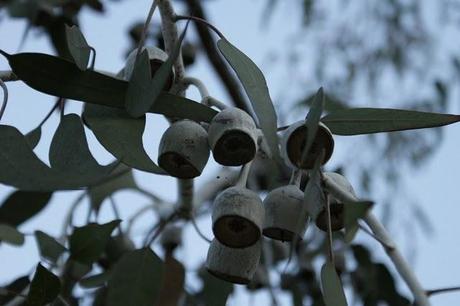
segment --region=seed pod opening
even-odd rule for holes
[[[330,201],[331,227],[331,231],[336,231],[340,230],[344,228],[344,203],[343,203],[331,195],[330,196]],[[355,195],[354,189],[347,179],[343,176],[337,173],[327,172],[323,174],[346,190],[348,190],[351,194]],[[317,212],[316,217],[316,223],[317,227],[324,231],[327,231],[327,212],[325,207],[323,203],[323,207]]]
[[[226,246],[234,248],[244,248],[253,245],[260,239],[264,220],[264,210],[262,202],[258,195],[254,192],[248,189],[240,187],[231,187],[220,193],[215,200],[212,214],[213,228],[213,232],[215,236],[220,242]]]
[[[210,124],[208,132],[209,136],[209,141],[213,154],[214,159],[220,164],[226,166],[239,166],[245,164],[254,159],[257,149],[257,128],[252,118],[247,113],[240,109],[236,108],[227,108],[218,113],[213,119]]]
[[[184,179],[193,178],[199,176],[207,163],[209,156],[209,149],[206,130],[199,124],[193,121],[187,120],[182,120],[174,123],[168,128],[162,136],[159,147],[158,162],[159,166],[172,176]]]
[[[283,136],[281,144],[282,149],[281,151],[283,159],[287,165],[293,168],[312,169],[315,161],[323,148],[325,149],[325,155],[322,163],[323,165],[329,160],[332,155],[334,147],[334,142],[332,134],[326,125],[320,122],[318,128],[317,133],[306,159],[302,165],[302,153],[306,144],[307,134],[307,129],[304,121],[300,121],[291,125],[286,131]]]
[[[292,241],[296,237],[296,239],[302,239],[308,223],[308,215],[301,216],[299,215],[302,210],[304,195],[302,191],[295,185],[289,185],[274,189],[267,195],[263,202],[265,210],[265,222],[263,232],[264,235],[270,238],[282,241]]]
[[[141,49],[143,50],[147,49],[150,65],[152,78],[157,71],[164,62],[168,60],[168,55],[162,50],[156,47],[152,46],[148,46]],[[130,79],[133,72],[137,54],[137,47],[129,54],[126,63],[124,70],[122,75],[123,79],[128,80]],[[173,70],[172,70],[168,79],[165,85],[164,90],[169,90],[174,82],[175,75]]]
[[[222,244],[215,238],[211,243],[208,250],[206,262],[206,267],[209,272],[216,277],[226,281],[238,284],[248,284],[253,277],[260,261],[261,249],[261,240],[249,247],[236,249],[234,248],[230,248]]]

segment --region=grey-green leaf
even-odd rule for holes
[[[2,241],[12,245],[21,246],[24,242],[24,235],[16,229],[16,228],[6,224],[0,224],[0,241]]]
[[[149,248],[145,248],[126,253],[115,265],[110,279],[108,283],[108,288],[107,305],[116,306],[136,305],[137,306],[151,306],[157,298],[160,289],[163,271],[163,263],[155,253]]]
[[[358,220],[364,218],[367,213],[373,206],[373,202],[369,201],[355,201],[357,202],[344,203],[344,214],[345,236],[345,240],[348,244],[352,241],[358,229]]]
[[[305,124],[307,131],[307,136],[306,143],[304,149],[302,153],[302,161],[305,161],[309,152],[311,145],[312,145],[316,135],[321,117],[324,107],[324,95],[323,90],[321,87],[317,92],[314,99],[313,103],[307,115],[305,120]]]
[[[35,148],[39,142],[41,137],[41,128],[40,126],[27,133],[25,136],[31,148]]]
[[[79,69],[83,70],[87,70],[88,62],[90,57],[91,49],[87,42],[85,38],[78,27],[74,25],[70,27],[66,25],[66,34],[67,44],[71,55]]]
[[[74,260],[86,264],[90,264],[97,260],[103,252],[114,229],[118,226],[121,221],[119,220],[115,220],[108,223],[102,224],[91,223],[85,226],[76,228],[70,237],[69,241],[71,257]]]
[[[126,111],[132,116],[136,118],[145,115],[154,105],[171,76],[173,65],[180,53],[180,49],[188,27],[188,21],[186,26],[176,43],[174,48],[166,61],[161,65],[152,78],[151,75],[150,63],[147,50],[143,51],[135,64],[134,68],[128,87],[126,94]]]
[[[50,192],[33,192],[18,190],[10,194],[0,207],[0,223],[5,223],[13,226],[17,226],[28,220],[37,214],[43,209],[44,209],[51,199],[52,193]]]
[[[202,274],[203,284],[203,288],[200,294],[201,298],[203,299],[204,305],[223,306],[227,305],[227,300],[229,296],[233,291],[233,284],[223,281],[215,277],[206,271]]]
[[[447,114],[424,112],[398,109],[374,108],[351,108],[349,109],[337,111],[327,115],[320,120],[328,126],[332,133],[340,135],[355,135],[416,129],[435,127],[452,124],[460,121],[460,115]]]
[[[166,174],[162,169],[153,162],[147,154],[144,148],[142,138],[145,127],[145,116],[138,118],[133,118],[126,113],[126,111],[92,104],[86,104],[83,115],[85,122],[93,132],[100,143],[112,154],[119,160],[125,164],[136,169],[157,174]]]
[[[56,241],[56,239],[41,231],[35,231],[35,238],[39,249],[40,255],[50,261],[56,263],[59,258],[67,249],[63,245]]]
[[[49,271],[44,267],[40,264],[38,264],[34,277],[31,283],[29,292],[26,300],[28,306],[42,306],[52,302],[56,299],[60,291],[61,285],[58,277]]]
[[[323,266],[321,270],[321,280],[323,296],[326,306],[346,306],[347,304],[346,298],[343,289],[342,284],[333,264],[328,261]]]
[[[219,49],[236,73],[242,84],[247,94],[259,121],[260,126],[269,146],[272,156],[276,160],[280,160],[279,156],[279,152],[277,132],[277,116],[272,102],[264,75],[253,61],[237,48],[225,39],[220,39],[217,43]]]
[[[104,286],[109,280],[111,276],[111,271],[106,271],[101,273],[89,276],[84,278],[79,281],[80,286],[84,288],[95,288]]]

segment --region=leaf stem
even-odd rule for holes
[[[242,166],[238,179],[235,185],[236,186],[243,188],[247,187],[246,186],[248,177],[252,163],[252,161],[249,162]]]
[[[429,296],[437,294],[446,293],[454,291],[460,291],[460,286],[456,287],[451,287],[435,289],[431,290],[427,290],[426,293]]]
[[[199,228],[197,224],[194,216],[192,215],[190,219],[192,225],[199,236],[204,240],[210,244],[212,242],[211,239],[207,238],[202,232]]]
[[[330,201],[330,196],[326,193],[325,192],[326,199],[325,203],[326,203],[327,224],[327,230],[328,252],[329,260],[335,268],[335,264],[333,248],[332,229],[331,220]]]
[[[215,32],[221,39],[226,39],[224,35],[213,25],[211,24],[207,21],[201,18],[194,16],[190,16],[178,15],[175,17],[175,21],[184,20],[192,20],[200,23],[205,25]]]
[[[0,120],[1,120],[6,109],[8,101],[8,89],[6,85],[3,81],[4,80],[0,79],[0,86],[3,90],[3,100],[2,105],[0,109]]]
[[[3,82],[15,81],[19,81],[19,78],[11,71],[0,71],[0,80],[5,81]]]

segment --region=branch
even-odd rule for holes
[[[0,79],[5,82],[12,81],[19,81],[19,78],[11,71],[0,71]]]
[[[225,62],[217,49],[215,42],[209,28],[205,25],[195,23],[199,37],[209,60],[214,69],[220,78],[227,92],[232,99],[235,106],[246,111],[247,113],[251,113],[246,100],[242,94],[240,85],[234,75],[230,70],[226,62]],[[195,16],[206,21],[205,13],[199,0],[186,0],[190,15]]]
[[[370,212],[363,218],[379,242],[381,242],[385,251],[392,261],[396,269],[404,280],[411,291],[418,306],[429,306],[430,304],[427,293],[425,291],[407,262],[403,257],[399,250],[387,231],[374,215]],[[346,202],[356,202],[357,198],[347,191],[342,188],[326,177],[324,177],[323,182],[325,185],[325,189],[341,201]]]

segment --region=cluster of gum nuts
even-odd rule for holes
[[[290,184],[272,190],[262,201],[258,193],[246,188],[246,180],[240,178],[235,186],[225,189],[216,197],[212,207],[212,230],[215,236],[209,247],[206,262],[206,269],[216,277],[236,284],[247,284],[252,280],[259,264],[262,248],[262,236],[285,242],[291,242],[303,237],[310,219],[314,220],[317,227],[323,231],[327,231],[326,203],[309,203],[307,209],[302,209],[304,204],[304,192],[299,188],[301,180],[291,180]],[[206,165],[211,151],[216,162],[224,166],[249,166],[262,143],[261,134],[251,116],[241,109],[230,107],[222,110],[214,117],[207,128],[196,122],[189,120],[175,121],[163,134],[159,145],[158,164],[171,176],[182,179],[191,179],[199,176]],[[302,158],[307,136],[305,121],[299,121],[289,126],[283,134],[280,143],[281,155],[285,163],[299,174],[312,169],[314,164],[320,153],[324,150],[322,166],[328,161],[333,153],[334,143],[331,132],[324,124],[320,123],[314,140],[306,158]],[[331,228],[334,232],[343,228],[343,203],[330,195],[329,200],[331,219]],[[327,173],[322,174],[354,195],[353,188],[345,177],[337,173]],[[151,60],[156,57],[161,62],[165,57],[156,49],[148,50]]]

